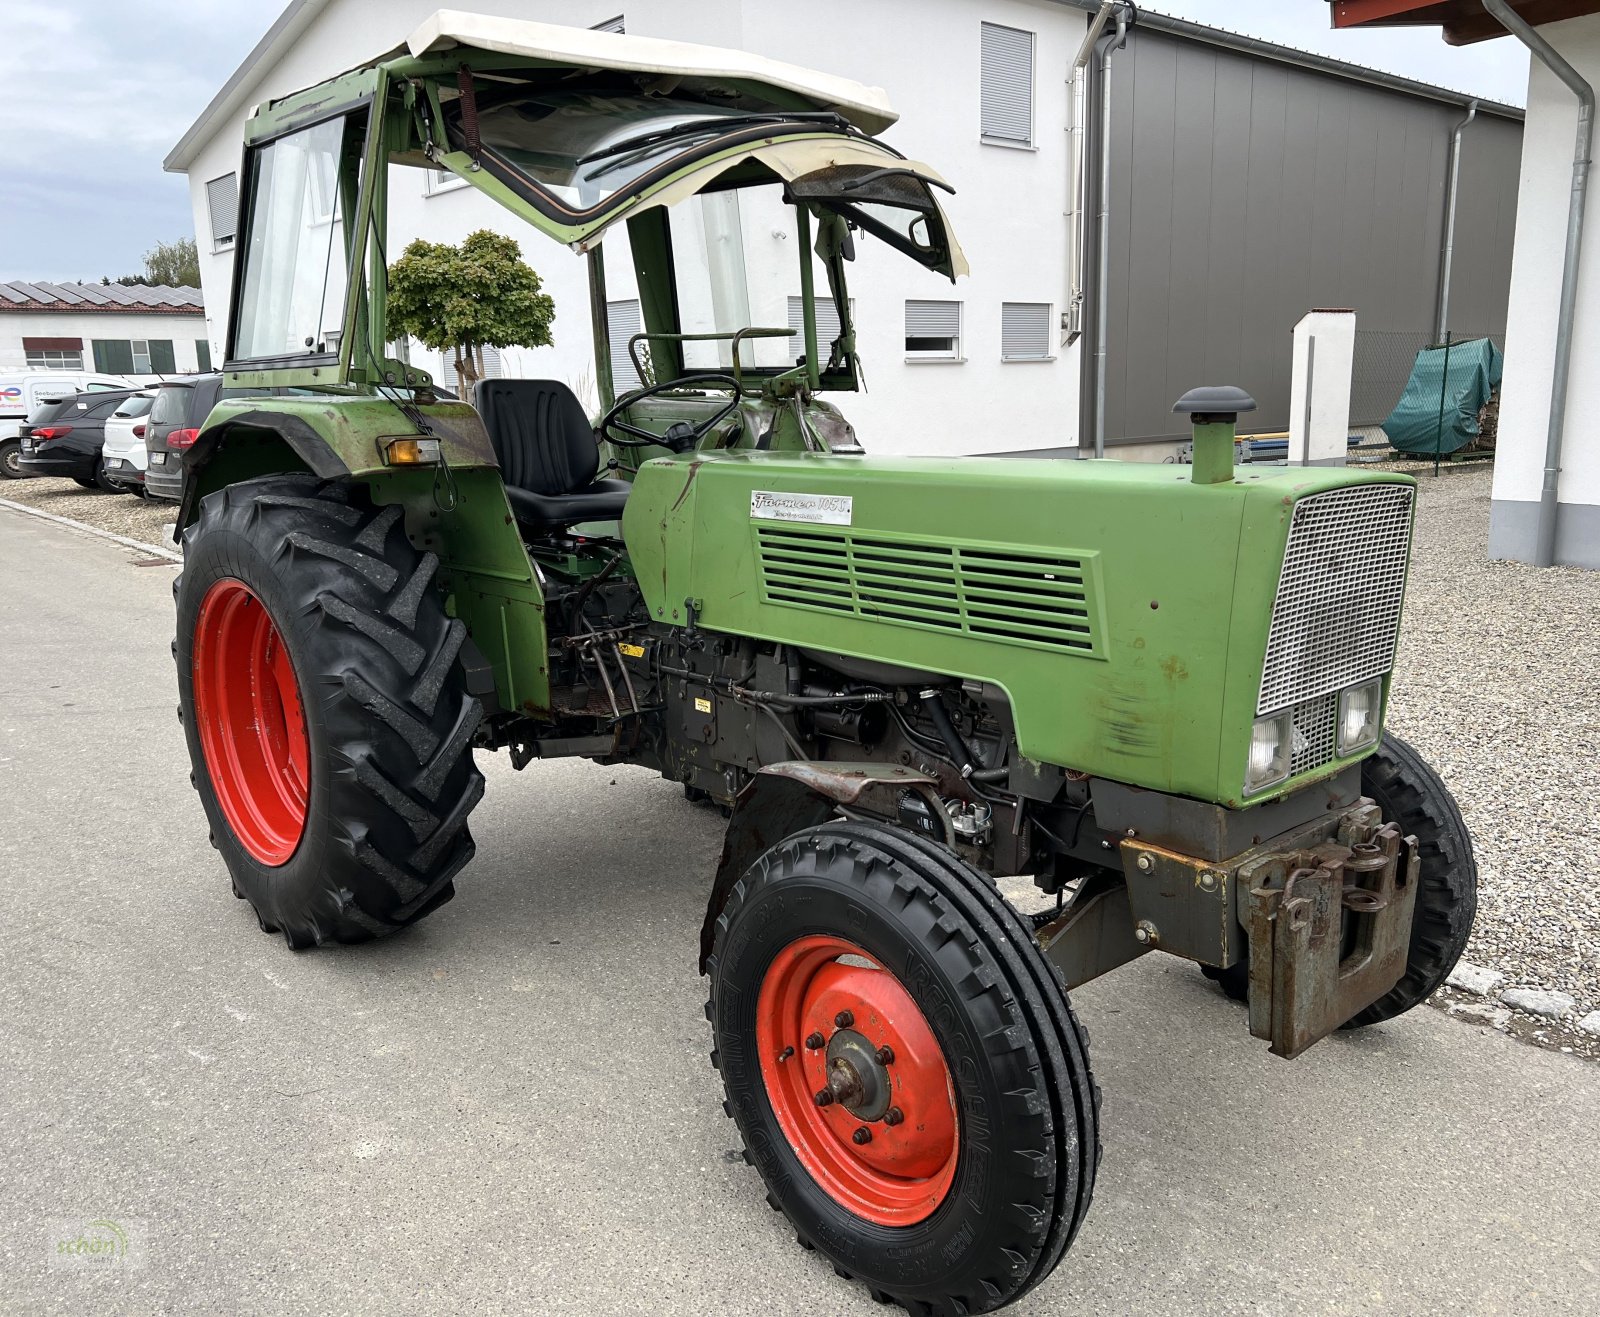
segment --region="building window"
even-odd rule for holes
[[[961,360],[961,302],[954,301],[908,300],[905,305],[905,349],[908,360],[957,361]]]
[[[641,381],[628,349],[629,340],[643,330],[641,306],[639,299],[625,299],[606,302],[608,344],[612,370],[614,392],[618,395],[641,386]]]
[[[171,340],[91,340],[95,369],[109,374],[176,374],[174,347]]]
[[[208,372],[212,369],[210,344],[207,339],[199,339],[195,341],[197,368],[199,372]]]
[[[625,33],[625,15],[618,15],[599,23],[595,24],[591,30],[621,34]]]
[[[439,383],[445,388],[458,396],[462,396],[461,380],[455,366],[454,352],[448,352],[443,355],[443,368],[439,376]],[[499,350],[485,345],[481,350],[483,361],[483,379],[500,378],[503,374],[503,367]]]
[[[48,338],[36,338],[24,337],[22,341],[27,367],[34,370],[81,370],[83,365],[82,339],[52,337]]]
[[[428,169],[424,171],[425,177],[425,195],[430,196],[467,186],[467,179],[446,170]]]
[[[981,26],[981,140],[987,143],[1029,147],[1033,146],[1034,33],[985,22]]]
[[[225,250],[234,246],[237,226],[238,194],[236,174],[230,173],[206,183],[207,204],[214,252]]]
[[[1051,305],[1046,303],[1004,302],[1001,308],[1001,357],[1007,361],[1047,361],[1053,359],[1051,327]]]
[[[842,330],[836,304],[831,297],[815,296],[814,301],[818,346],[822,364],[827,364],[831,346],[840,335]],[[793,349],[797,358],[804,353],[804,341],[803,298],[791,295],[787,300],[787,321],[791,334],[798,337],[798,345]],[[852,298],[851,309],[853,314],[855,302]]]

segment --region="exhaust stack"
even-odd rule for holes
[[[1233,479],[1237,416],[1240,412],[1255,411],[1257,404],[1251,396],[1237,386],[1206,386],[1189,391],[1178,400],[1173,409],[1176,414],[1190,414],[1192,427],[1192,481],[1196,484],[1213,484],[1229,482]]]

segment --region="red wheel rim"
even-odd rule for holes
[[[202,599],[193,640],[192,674],[196,723],[207,770],[219,805],[235,837],[252,858],[273,868],[287,861],[299,844],[307,817],[309,754],[302,700],[290,657],[274,622],[254,591],[236,578],[216,580]]]
[[[756,1042],[764,1084],[778,1124],[806,1171],[832,1199],[858,1216],[883,1226],[908,1226],[928,1218],[948,1195],[954,1178],[959,1145],[956,1103],[949,1068],[925,1017],[899,980],[852,942],[814,934],[783,947],[765,973],[757,1003]],[[826,1090],[831,1100],[819,1105],[818,1095]]]

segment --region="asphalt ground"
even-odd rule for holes
[[[190,787],[169,654],[172,567],[66,528],[0,509],[0,818],[0,1312],[878,1314],[865,1292],[795,1246],[722,1115],[693,955],[721,820],[649,774],[576,762],[536,764],[521,774],[490,758],[488,794],[472,825],[480,850],[454,901],[413,931],[371,946],[293,954],[234,898]],[[1094,1206],[1072,1253],[1016,1314],[1543,1313],[1600,1311],[1600,1086],[1595,1068],[1424,1009],[1282,1063],[1248,1037],[1242,1013],[1185,964],[1150,957],[1075,994],[1104,1091],[1104,1160]],[[130,1241],[121,1262],[61,1253],[94,1220],[116,1221]]]

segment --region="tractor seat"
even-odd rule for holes
[[[590,520],[613,520],[620,517],[631,487],[625,480],[595,480],[598,464],[597,439],[579,400],[562,381],[494,378],[476,383],[473,400],[486,428],[500,466],[513,513],[520,523],[539,530],[555,529]]]

